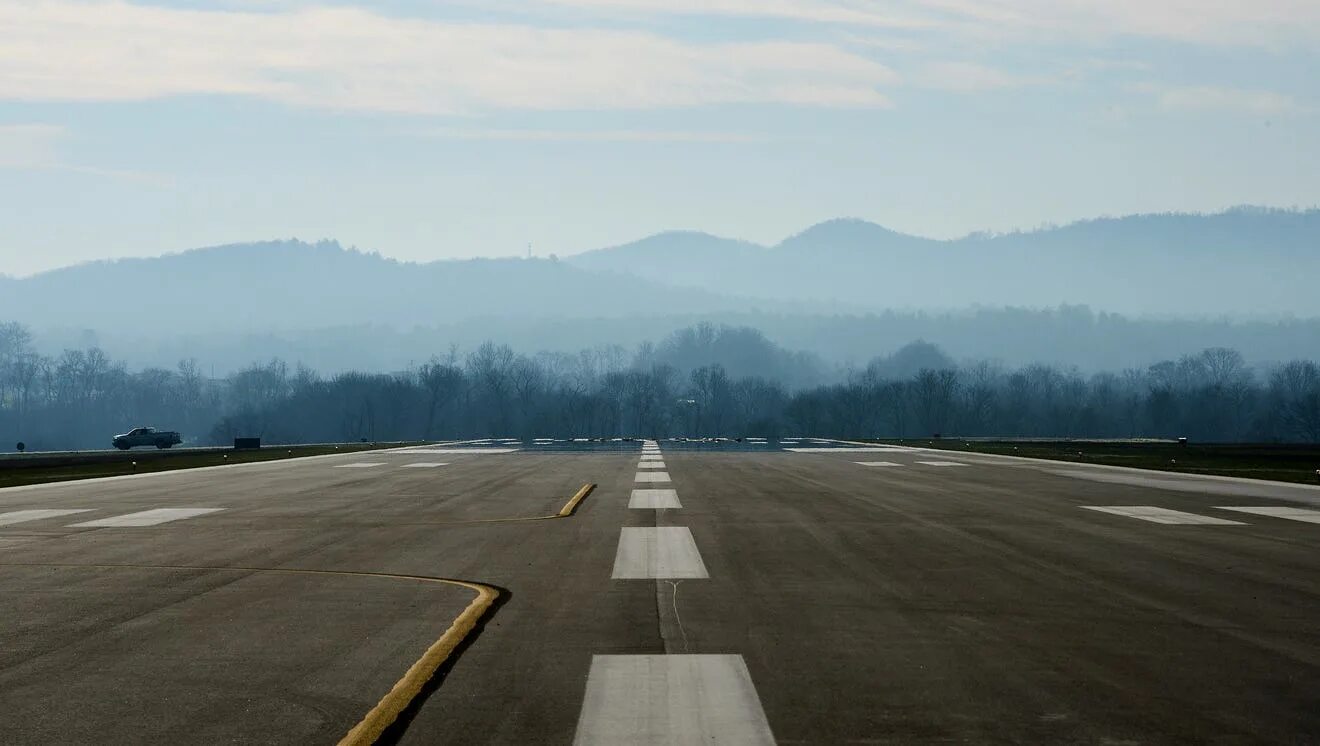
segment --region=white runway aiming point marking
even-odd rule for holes
[[[676,490],[670,489],[634,489],[631,493],[629,505],[629,509],[678,509],[682,507],[678,499]]]
[[[1232,511],[1316,524],[1320,524],[1320,511],[1293,507],[1247,507],[1219,506],[1215,509]]]
[[[0,526],[4,526],[87,512],[94,509],[32,509],[0,513]]]
[[[710,577],[691,533],[687,527],[624,527],[621,531],[612,575],[612,579],[704,579]]]
[[[673,655],[593,655],[574,744],[580,746],[631,744],[735,744],[739,746],[773,745],[775,741],[743,657],[739,655]]]
[[[224,510],[224,508],[164,508],[149,510],[113,517],[73,524],[69,527],[140,527],[153,526],[174,521],[183,520]]]
[[[1079,506],[1084,509],[1112,514],[1155,523],[1173,525],[1246,525],[1240,522],[1205,516],[1152,506]]]

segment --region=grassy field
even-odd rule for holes
[[[178,450],[145,450],[120,453],[44,454],[10,455],[0,460],[0,488],[44,483],[256,462],[416,445],[421,443],[355,444],[293,446],[270,446],[255,450],[212,449]]]
[[[948,439],[884,440],[876,442],[965,452],[986,453],[1046,459],[1064,462],[1099,464],[1199,474],[1217,475],[1313,484],[1320,484],[1320,445],[1242,444],[1180,444],[1163,441],[1091,441],[963,440]]]

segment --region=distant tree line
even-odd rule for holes
[[[1201,441],[1320,441],[1320,365],[1301,359],[1257,370],[1233,349],[1213,348],[1138,370],[1090,374],[1043,364],[1011,368],[988,361],[954,361],[938,348],[918,340],[859,369],[823,371],[814,358],[780,349],[754,329],[697,325],[631,351],[608,345],[570,353],[517,354],[508,346],[487,342],[462,355],[456,348],[409,369],[391,374],[344,373],[327,376],[277,360],[253,365],[218,381],[203,375],[195,361],[185,359],[174,368],[131,371],[96,348],[46,356],[35,353],[30,331],[13,323],[0,325],[0,434],[39,450],[106,448],[110,435],[144,423],[181,430],[191,444],[224,444],[236,436],[259,436],[272,443],[451,439],[471,437],[744,436],[924,437],[933,435],[1073,437],[1187,437]]]

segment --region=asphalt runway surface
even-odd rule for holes
[[[1320,743],[1320,488],[801,439],[783,443],[483,442],[341,455],[0,490],[0,743],[334,743],[363,727],[424,653],[447,640],[444,664],[382,738],[408,744],[781,743],[1032,743]],[[499,598],[483,607],[476,588],[492,588]]]

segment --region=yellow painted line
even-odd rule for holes
[[[459,586],[474,591],[477,595],[449,627],[406,672],[392,688],[340,742],[338,746],[367,746],[375,743],[382,733],[394,723],[400,714],[410,706],[420,692],[491,607],[499,595],[499,590],[484,584],[438,577],[367,572],[276,568],[124,564],[22,563],[0,563],[0,566],[141,569],[226,571],[348,576],[406,580]]]
[[[590,483],[584,485],[568,502],[554,518],[563,518],[572,516],[576,510],[579,503],[593,491],[597,485]]]

